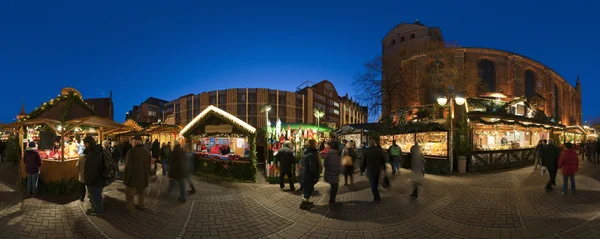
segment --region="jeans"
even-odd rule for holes
[[[314,184],[311,179],[311,182],[305,182],[303,186],[304,190],[303,191],[303,196],[305,199],[309,199],[312,194],[314,190]]]
[[[27,189],[30,194],[37,194],[38,192],[38,182],[39,176],[40,172],[33,174],[27,174]]]
[[[138,207],[143,208],[144,208],[145,190],[147,189],[145,188],[126,187],[126,195],[127,207],[129,211],[134,211],[135,209],[134,200],[134,196],[137,195],[138,197]]]
[[[368,177],[372,192],[375,201],[379,201],[380,199],[379,190],[378,192],[379,179],[380,173],[370,173]]]
[[[295,189],[294,185],[294,181],[293,174],[290,172],[282,172],[280,175],[280,188],[284,189],[283,188],[285,187],[284,182],[284,178],[287,174],[289,185],[290,183],[290,189],[294,190]]]
[[[551,189],[552,187],[552,186],[556,185],[556,178],[557,170],[548,170],[549,178],[549,180],[546,186],[546,189]]]
[[[330,191],[330,196],[329,203],[334,203],[336,198],[337,193],[339,185],[339,183],[331,183],[330,186],[331,186]]]
[[[168,162],[169,158],[165,158],[161,160],[162,168],[162,172],[163,170],[162,175],[164,175],[162,176],[167,175],[169,167]]]
[[[170,193],[173,189],[175,185],[175,183],[178,183],[179,184],[180,194],[179,200],[182,201],[186,201],[186,193],[187,195],[186,189],[187,185],[186,184],[187,178],[183,177],[184,178],[176,179],[170,179],[169,182],[168,191],[169,195]]]
[[[191,190],[195,192],[196,190],[196,189],[192,181],[192,179],[191,174],[189,177],[188,175],[186,179],[187,181],[187,182],[189,185],[191,189]]]
[[[93,210],[97,213],[102,213],[104,212],[102,190],[103,192],[104,187],[92,187],[88,186],[87,189],[91,202],[92,200]]]
[[[569,176],[563,175],[563,193],[567,193],[568,185],[568,181],[570,178],[571,184],[571,189],[573,193],[576,193],[575,176],[576,175],[571,175]]]
[[[401,167],[401,156],[392,156],[391,159],[392,174],[395,174],[397,170],[398,171],[399,171]]]
[[[80,199],[82,202],[85,198],[86,194],[86,188],[85,184],[80,182]]]

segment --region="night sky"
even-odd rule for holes
[[[87,98],[107,97],[113,91],[116,121],[123,121],[127,110],[151,96],[168,100],[187,94],[229,88],[261,87],[294,91],[304,81],[331,80],[340,94],[353,94],[352,79],[362,68],[362,64],[381,53],[381,39],[396,25],[402,22],[413,22],[417,19],[428,26],[440,26],[446,40],[467,47],[489,47],[519,53],[546,64],[574,85],[578,74],[582,80],[584,121],[599,115],[600,106],[594,102],[600,86],[597,55],[600,51],[598,4],[591,1],[522,1],[232,1],[47,1],[30,1],[0,0],[0,80],[2,84],[0,122],[11,123],[24,101],[27,112],[60,93],[60,89],[67,86],[76,88]]]

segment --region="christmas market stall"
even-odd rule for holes
[[[544,112],[529,104],[525,98],[516,98],[508,102],[497,99],[488,99],[472,98],[467,100],[467,115],[472,134],[471,135],[472,142],[471,161],[468,165],[469,171],[487,171],[511,168],[533,164],[537,155],[535,148],[540,140],[549,139],[554,134],[560,134],[564,132],[565,126],[557,123],[547,117]]]
[[[375,123],[363,123],[361,124],[351,124],[345,125],[336,131],[334,133],[339,140],[355,141],[357,147],[359,147],[362,142],[366,142],[370,139],[369,135],[371,131],[376,131],[379,124]]]
[[[305,143],[310,139],[314,139],[318,142],[328,142],[332,140],[331,135],[334,129],[324,126],[317,126],[309,124],[297,123],[284,123],[279,119],[276,120],[274,127],[268,122],[264,130],[265,130],[268,140],[269,159],[266,165],[265,174],[268,182],[274,183],[275,182],[279,182],[279,163],[276,156],[278,151],[282,146],[285,141],[291,141],[294,146],[294,150],[298,159],[302,154],[302,150]],[[299,172],[300,165],[296,164],[295,172]]]
[[[158,139],[162,143],[166,143],[170,142],[173,143],[178,137],[180,131],[181,131],[182,127],[178,125],[173,125],[161,123],[154,123],[144,128],[142,131],[150,137],[151,141]]]
[[[584,128],[584,127],[577,125],[573,125],[575,126],[567,126],[565,132],[559,131],[555,132],[555,138],[558,138],[558,142],[562,144],[569,142],[575,144],[579,145],[580,144],[586,140],[588,132]]]
[[[181,130],[180,136],[184,138],[184,143],[187,149],[194,152],[195,164],[195,170],[203,175],[239,181],[249,181],[254,182],[256,175],[256,129],[245,122],[226,112],[218,108],[210,105]]]
[[[20,145],[25,145],[29,142],[35,142],[42,157],[42,165],[40,169],[40,180],[45,183],[53,181],[68,181],[78,176],[76,165],[79,156],[83,151],[82,139],[87,136],[92,136],[100,143],[106,135],[116,132],[130,130],[128,127],[108,119],[96,116],[93,110],[83,100],[80,93],[76,90],[71,88],[64,88],[61,94],[48,102],[44,103],[29,114],[8,126],[19,130]],[[25,176],[24,169],[21,176]]]

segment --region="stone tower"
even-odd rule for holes
[[[27,116],[27,112],[26,112],[24,107],[24,103],[22,103],[22,105],[20,113],[16,116],[17,120],[19,120],[26,117]]]

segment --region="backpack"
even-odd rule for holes
[[[400,156],[401,152],[400,147],[395,145],[394,145],[389,148],[390,152],[390,155],[393,156]]]
[[[108,181],[108,184],[112,183],[116,178],[117,173],[115,169],[116,168],[113,160],[112,159],[112,155],[110,151],[106,150],[102,150],[101,157],[101,158],[103,162],[103,166],[102,175],[104,179]]]

